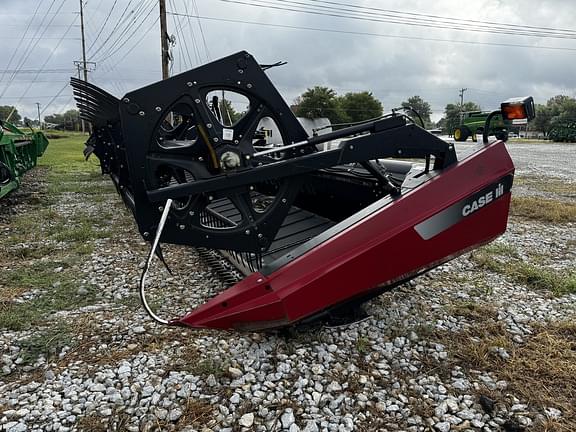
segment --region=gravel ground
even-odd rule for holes
[[[534,290],[507,274],[485,270],[475,254],[467,254],[368,303],[369,319],[342,328],[321,328],[291,335],[198,331],[163,327],[151,322],[138,304],[136,287],[147,249],[115,194],[108,191],[95,201],[82,194],[62,193],[49,209],[61,220],[71,220],[81,213],[90,221],[100,217],[100,238],[71,242],[33,238],[24,243],[8,241],[17,229],[15,222],[35,212],[44,195],[30,199],[45,188],[42,170],[26,176],[26,184],[10,202],[12,211],[0,210],[3,272],[15,267],[42,264],[50,270],[50,285],[16,292],[0,304],[5,308],[26,304],[67,283],[70,297],[82,299],[78,305],[48,312],[28,328],[0,331],[0,431],[150,431],[155,430],[210,431],[425,431],[572,430],[575,424],[569,406],[553,400],[548,404],[534,402],[506,370],[544,326],[574,320],[576,294],[553,296],[548,291]],[[164,254],[174,273],[171,277],[159,265],[154,269],[152,303],[160,315],[169,316],[191,309],[224,287],[192,250],[169,245]],[[522,219],[512,219],[507,233],[495,243],[525,261],[538,257],[541,265],[562,272],[575,267],[576,224],[551,225]],[[49,256],[20,258],[23,251],[50,244],[53,252]],[[67,261],[65,252],[89,243],[94,250],[85,250],[82,260]],[[50,230],[51,218],[45,218],[32,229]],[[486,351],[473,358],[472,347],[485,347]],[[68,338],[55,345],[56,338],[64,333]],[[576,395],[576,388],[568,387],[562,391]]]

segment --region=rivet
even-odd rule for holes
[[[210,201],[212,201],[213,200],[213,196],[209,196],[208,199]]]
[[[211,123],[208,123],[206,124],[207,128],[210,128],[208,129],[212,128],[212,124]]]
[[[349,147],[350,150],[353,150],[354,148],[353,144],[352,146],[351,144]]]
[[[253,87],[252,84],[248,83],[250,84],[247,84],[247,88],[251,89]]]
[[[245,233],[247,235],[249,235],[250,234],[250,230],[246,230]]]
[[[212,140],[215,142],[219,142],[219,138],[217,137],[216,137]]]
[[[144,116],[145,114],[145,112],[143,111],[139,111],[139,113],[137,113],[141,116]]]
[[[195,99],[195,103],[198,104],[202,103],[201,102],[201,100],[199,99]]]
[[[280,201],[285,204],[287,202],[286,198],[284,198]]]
[[[163,206],[159,206],[158,209],[161,213],[164,209],[164,207]]]
[[[246,160],[250,160],[251,159],[250,155],[246,155],[245,159],[246,157]]]
[[[159,106],[156,106],[155,109],[158,113],[159,112],[163,109]]]
[[[190,211],[189,214],[190,216],[194,216],[195,212],[194,211]]]
[[[239,69],[238,72],[238,73],[243,74],[244,72],[244,70],[243,69]]]
[[[125,103],[129,103],[130,101],[130,99],[128,98],[124,98],[123,101]]]
[[[191,82],[187,82],[187,86],[191,87],[192,85],[193,87],[193,83]]]
[[[184,230],[185,229],[185,225],[181,224],[183,225],[179,225],[180,230]]]

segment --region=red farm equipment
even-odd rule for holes
[[[131,209],[141,234],[153,246],[140,286],[143,303],[152,317],[163,323],[201,328],[253,330],[272,329],[339,317],[364,302],[502,234],[506,230],[514,166],[503,141],[488,142],[458,156],[453,145],[429,133],[403,114],[394,113],[321,135],[308,135],[268,78],[263,67],[247,52],[240,52],[132,92],[119,99],[84,81],[71,79],[81,116],[93,124],[93,132],[86,146],[86,154],[94,153],[101,162],[102,172],[110,175],[126,205]],[[188,245],[231,265],[244,278],[185,316],[167,321],[155,315],[147,305],[143,283],[155,250],[160,242]],[[533,117],[532,98],[507,101],[495,115],[513,119]],[[273,144],[268,142],[260,126],[264,120],[274,123],[280,135]],[[231,103],[238,99],[245,102],[244,110],[232,110]]]

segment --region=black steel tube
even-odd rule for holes
[[[497,110],[492,112],[486,117],[483,133],[483,142],[484,144],[488,144],[488,139],[489,133],[490,123],[492,119],[495,115],[501,114],[501,110]]]

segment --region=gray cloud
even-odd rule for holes
[[[412,95],[418,94],[431,103],[437,119],[447,103],[457,101],[459,87],[467,87],[466,99],[478,102],[485,109],[494,108],[500,100],[513,96],[531,94],[541,103],[557,94],[575,95],[574,51],[481,45],[487,43],[576,48],[573,39],[533,38],[436,29],[325,17],[232,4],[216,0],[196,0],[201,16],[303,27],[324,28],[347,32],[376,33],[395,37],[332,33],[203,20],[202,25],[212,59],[243,49],[253,53],[260,62],[288,61],[289,65],[270,71],[270,76],[289,103],[308,87],[315,85],[329,86],[340,92],[370,90],[390,109]],[[145,23],[121,49],[107,58],[107,51],[125,26],[125,22],[96,55],[91,55],[109,35],[130,0],[119,0],[105,27],[104,23],[114,0],[86,0],[86,30],[89,47],[99,31],[104,29],[88,56],[99,63],[89,79],[117,96],[160,78],[159,41],[158,25],[153,23],[158,14],[156,1],[132,1],[127,9],[128,13],[141,5],[155,7]],[[37,100],[45,107],[45,115],[73,107],[70,89],[63,86],[74,69],[72,62],[80,59],[79,27],[72,27],[67,38],[54,50],[66,28],[75,19],[79,0],[55,0],[53,11],[64,1],[64,6],[52,23],[58,26],[48,28],[22,69],[39,69],[48,58],[45,69],[51,71],[66,69],[63,73],[18,74],[7,90],[8,75],[0,83],[1,104],[16,104],[23,115],[35,117]],[[370,0],[355,2],[340,0],[346,3],[428,14],[451,16],[457,24],[459,18],[568,29],[572,28],[573,4],[569,1],[547,1],[528,0],[520,3],[486,0],[465,4],[452,0],[442,0],[432,3],[420,0],[377,2]],[[4,0],[0,17],[0,69],[7,69],[8,61],[25,29],[39,0]],[[181,72],[207,59],[196,18],[179,18],[190,57],[172,16],[168,16],[169,31],[176,36],[173,73]],[[193,2],[189,0],[167,0],[168,10],[193,13]],[[480,44],[465,44],[405,38],[420,38],[475,42]],[[32,33],[39,29],[40,15],[31,26]],[[25,40],[16,57],[25,52],[30,41]],[[46,11],[52,0],[45,0],[39,10]],[[62,93],[47,107],[48,103],[63,88]]]

